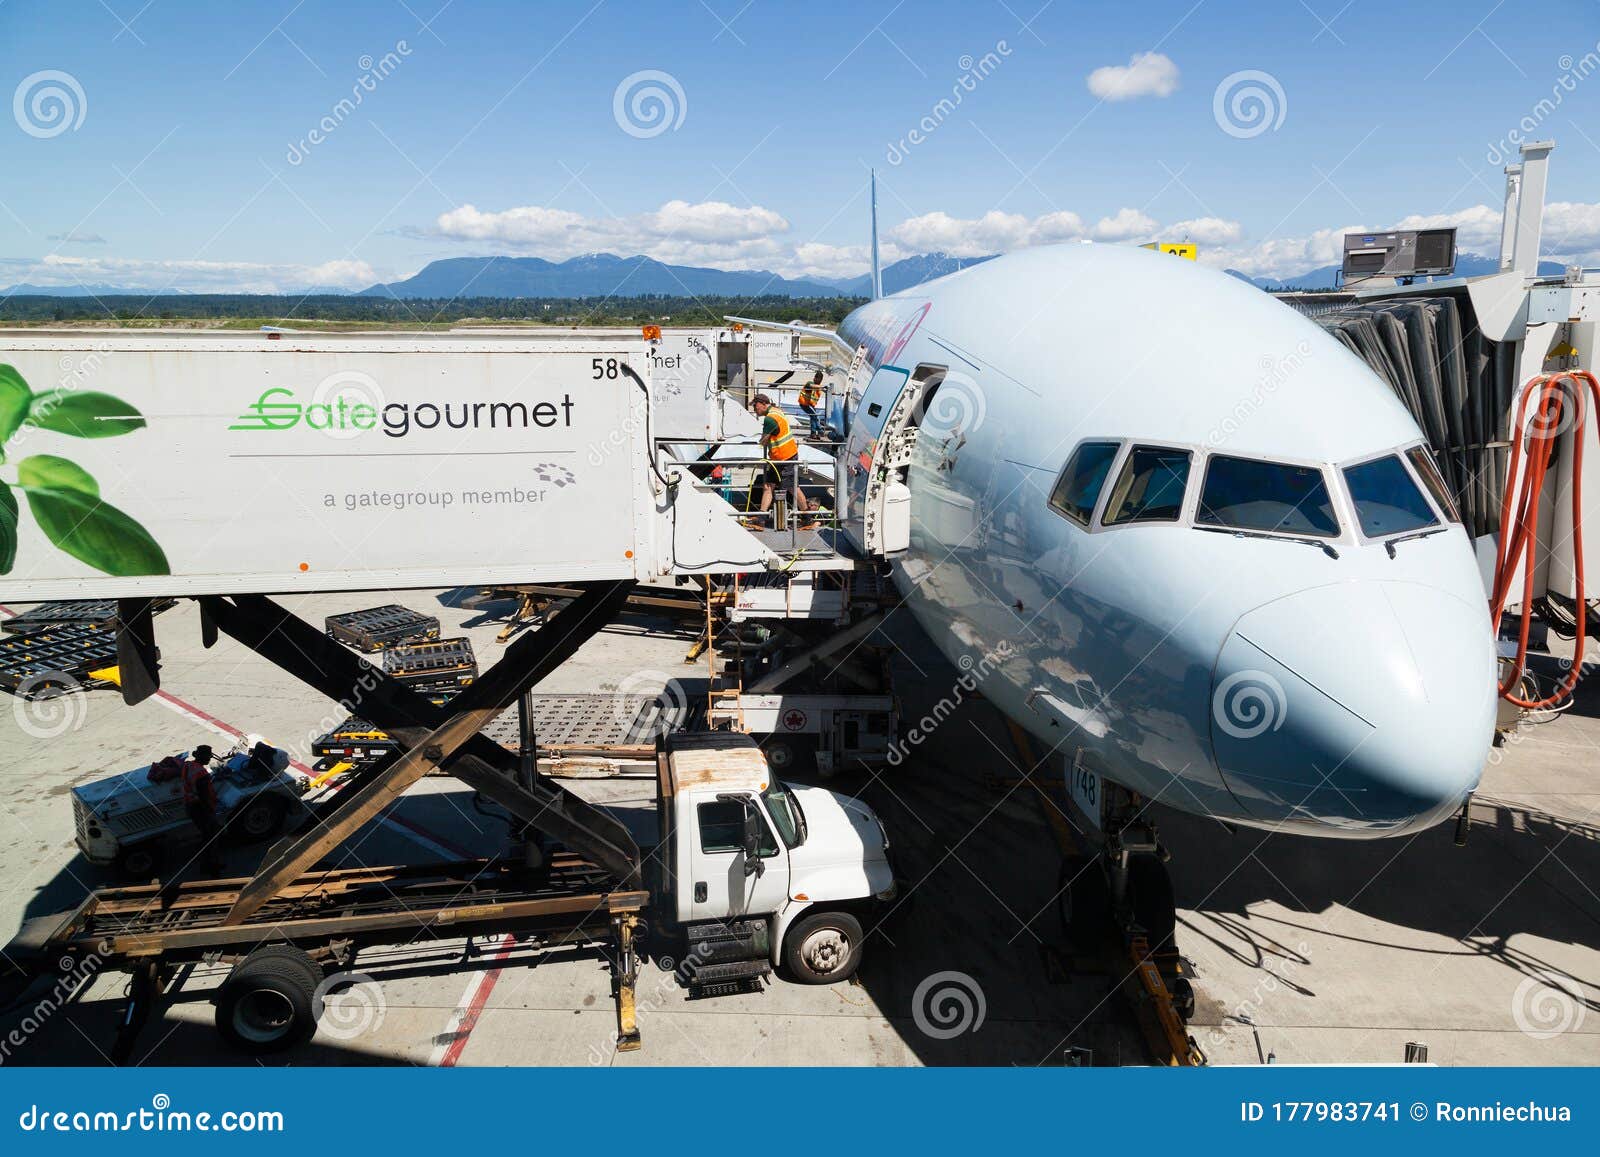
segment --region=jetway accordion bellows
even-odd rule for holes
[[[1478,537],[1498,530],[1499,502],[1505,486],[1507,416],[1515,384],[1514,347],[1485,339],[1471,317],[1464,318],[1456,297],[1440,295],[1369,303],[1348,303],[1330,311],[1318,308],[1314,299],[1285,301],[1309,315],[1361,358],[1389,385],[1421,426],[1470,535]]]

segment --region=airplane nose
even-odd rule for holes
[[[1476,785],[1487,757],[1495,719],[1495,656],[1487,611],[1444,591],[1412,583],[1356,582],[1311,589],[1270,602],[1244,615],[1224,643],[1214,672],[1211,729],[1215,759],[1227,785],[1250,814],[1260,819],[1356,837],[1395,835],[1428,827],[1452,814]]]

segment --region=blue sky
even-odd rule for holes
[[[1191,236],[1207,261],[1260,273],[1290,273],[1332,260],[1342,229],[1457,223],[1465,250],[1493,248],[1510,134],[1554,138],[1546,252],[1600,262],[1600,6],[1590,0],[1548,0],[1532,20],[1517,3],[1334,1],[1090,4],[1037,0],[637,3],[619,0],[527,4],[381,0],[223,5],[162,0],[0,1],[0,97],[11,93],[13,117],[0,117],[0,284],[107,284],[140,288],[292,290],[316,283],[356,289],[448,256],[508,252],[560,258],[587,251],[643,252],[678,262],[842,277],[866,268],[866,170],[876,166],[888,256],[939,249],[969,255],[1082,236],[1110,242]],[[628,95],[653,86],[672,106],[665,123],[630,113]]]

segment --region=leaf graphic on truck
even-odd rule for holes
[[[97,480],[78,464],[60,456],[39,453],[17,461],[15,482],[0,481],[0,574],[10,573],[16,559],[21,512],[16,490],[21,492],[34,519],[47,538],[61,551],[113,577],[171,574],[165,554],[147,530],[133,518],[101,499]],[[24,426],[78,438],[95,439],[127,434],[146,425],[138,410],[121,399],[102,392],[59,389],[35,395],[16,368],[0,363],[0,463],[8,462],[4,447]]]

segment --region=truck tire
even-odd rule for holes
[[[265,841],[277,835],[282,828],[288,808],[285,799],[276,793],[263,792],[245,803],[231,818],[228,824],[228,833],[236,842],[253,843]]]
[[[792,979],[803,984],[829,984],[847,980],[858,968],[863,951],[864,933],[858,920],[847,912],[823,911],[804,915],[789,929],[785,939],[783,957],[786,969]]]
[[[316,992],[323,979],[322,969],[302,951],[289,945],[267,945],[254,951],[234,967],[219,990],[216,1005],[216,1026],[221,1036],[234,1048],[254,1056],[285,1050],[310,1039],[316,1028]]]
[[[147,883],[159,874],[163,860],[162,848],[157,840],[150,840],[120,849],[114,862],[113,869],[118,878],[131,882]]]

